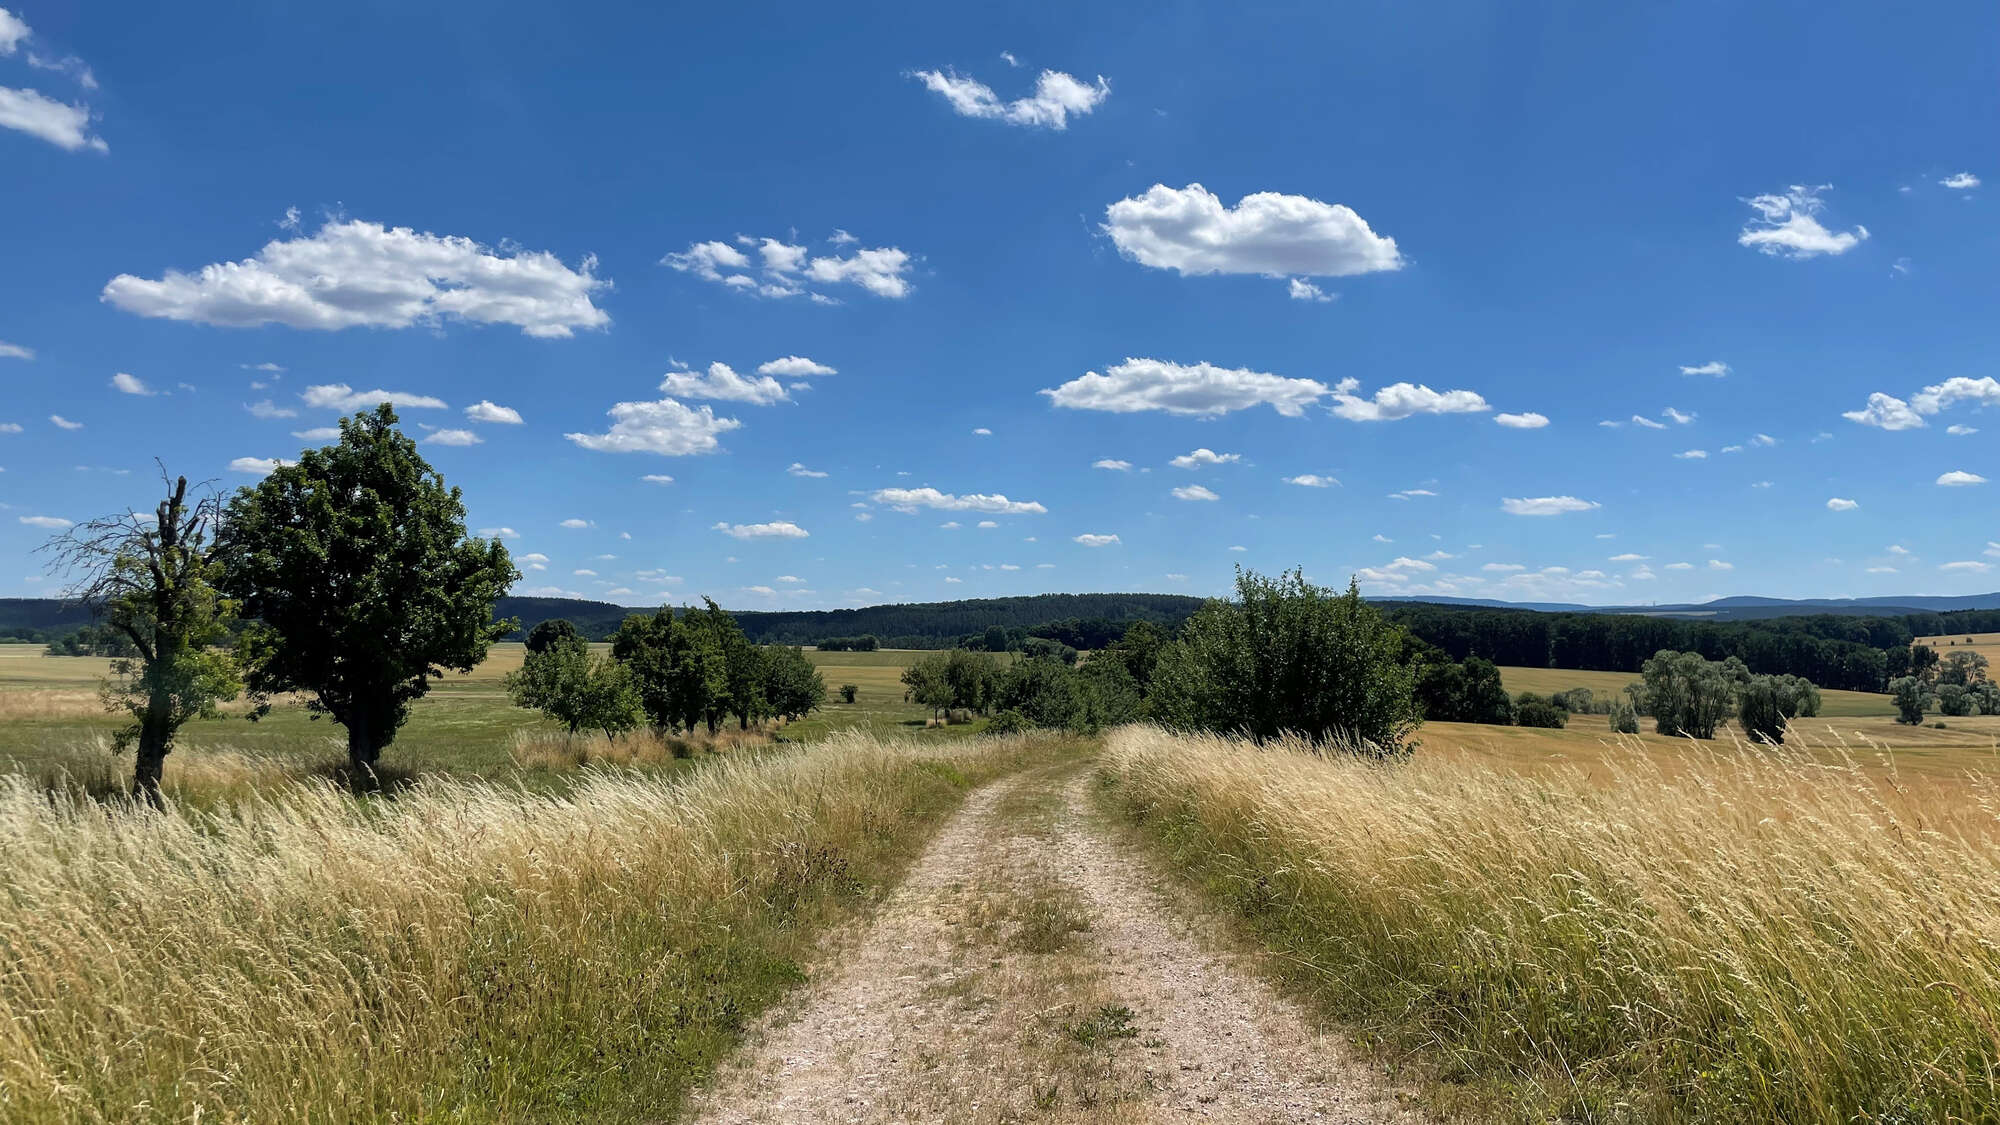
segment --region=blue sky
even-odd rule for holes
[[[812,5],[582,12],[544,5],[268,5],[261,11],[0,1],[0,595],[51,593],[33,550],[66,521],[153,503],[152,460],[233,489],[381,390],[466,501],[474,529],[503,529],[532,589],[649,605],[710,594],[734,608],[818,607],[1063,590],[1221,591],[1238,563],[1391,592],[1635,604],[1741,593],[1799,596],[1980,592],[2000,587],[1991,491],[2000,400],[1996,300],[2000,12],[1989,5],[1442,5],[1414,18],[1401,6],[1086,5],[1026,11]]]

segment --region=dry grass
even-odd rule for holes
[[[1110,736],[1105,762],[1116,796],[1158,842],[1281,954],[1282,973],[1391,1052],[1430,1060],[1443,1106],[1509,1110],[1529,1120],[1849,1123],[2000,1120],[2000,793],[1991,777],[1968,776],[1952,787],[1871,776],[1834,746],[1766,752],[1736,744],[1708,754],[1685,750],[1668,770],[1638,742],[1599,760],[1611,783],[1575,769],[1530,774],[1447,755],[1422,755],[1400,767],[1129,727]]]
[[[726,727],[712,735],[705,731],[682,734],[664,733],[645,728],[610,737],[600,732],[581,732],[574,735],[543,729],[515,731],[510,748],[511,759],[520,769],[534,771],[568,771],[588,767],[650,767],[700,755],[776,745],[772,727],[761,726],[747,730]]]
[[[429,778],[393,800],[356,800],[326,785],[277,783],[204,812],[179,803],[159,815],[51,793],[24,776],[0,777],[0,1117],[9,1122],[661,1120],[756,1011],[799,980],[797,960],[821,927],[890,876],[970,782],[1022,762],[1039,744],[1019,739],[920,747],[847,735],[801,751],[722,757],[675,780],[624,770],[589,771],[560,798],[474,781]]]

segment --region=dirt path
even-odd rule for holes
[[[1087,807],[1087,772],[1073,766],[1010,779],[975,793],[941,832],[871,923],[827,949],[820,975],[792,1006],[778,1013],[694,1106],[699,1122],[1088,1122],[1369,1123],[1406,1119],[1385,1087],[1223,948],[1200,922],[1179,913],[1142,862],[1097,830]]]

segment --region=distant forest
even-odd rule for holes
[[[1645,660],[1661,649],[1696,652],[1711,659],[1739,656],[1753,673],[1801,675],[1822,687],[1879,692],[1907,669],[1910,643],[1919,636],[2000,632],[2000,610],[1974,610],[1878,616],[1815,614],[1723,622],[1644,616],[1387,602],[1378,604],[1388,618],[1457,661],[1475,655],[1499,664],[1637,673]],[[1202,603],[1197,597],[1160,594],[1047,594],[1043,595],[818,611],[740,612],[735,616],[751,641],[796,645],[838,644],[871,636],[881,648],[937,649],[963,645],[978,647],[985,631],[997,625],[1011,633],[1047,637],[1077,648],[1102,648],[1140,619],[1174,630]],[[89,610],[50,599],[0,599],[0,640],[47,643],[67,636],[91,621]],[[567,617],[587,638],[606,640],[633,608],[571,599],[508,597],[496,606],[496,616],[518,618],[524,631],[544,619]]]

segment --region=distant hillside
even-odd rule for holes
[[[1523,610],[1550,613],[1683,617],[1708,620],[1741,621],[1805,615],[1870,616],[1888,617],[1973,610],[2000,609],[2000,592],[1958,596],[1907,595],[1851,599],[1788,599],[1754,596],[1733,596],[1700,603],[1669,603],[1649,605],[1593,606],[1575,603],[1519,602],[1475,598],[1433,597],[1380,598],[1371,600],[1387,604],[1419,604]]]

